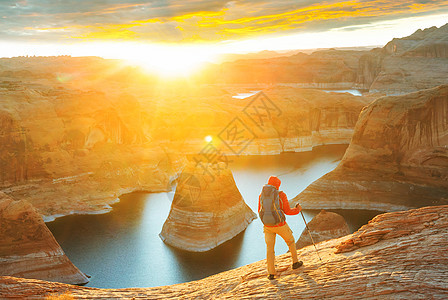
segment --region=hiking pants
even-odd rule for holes
[[[277,234],[281,236],[288,246],[290,251],[293,263],[297,262],[298,260],[295,242],[292,232],[287,223],[285,225],[277,227],[270,227],[264,226],[265,241],[267,248],[267,268],[269,274],[276,274],[275,267],[275,252],[274,250],[276,235]]]

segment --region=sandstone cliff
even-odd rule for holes
[[[164,189],[169,178],[176,166],[167,164],[171,158],[177,160],[157,145],[146,145],[146,137],[143,131],[145,127],[138,103],[134,99],[121,96],[120,103],[115,103],[102,93],[71,90],[54,91],[50,87],[40,86],[33,89],[25,87],[21,90],[0,91],[3,100],[0,106],[0,121],[3,125],[0,130],[0,138],[3,146],[0,151],[0,186],[4,192],[16,198],[29,200],[40,213],[48,217],[76,212],[104,211],[110,208],[106,205],[115,201],[120,194],[135,190],[159,191]],[[48,199],[58,199],[57,203]]]
[[[294,204],[298,202],[305,208],[319,209],[323,208],[358,209],[367,209],[383,211],[391,211],[431,205],[448,204],[448,84],[431,89],[400,96],[392,96],[380,98],[363,110],[357,123],[354,135],[343,159],[336,169],[313,183],[299,195],[293,199]]]
[[[324,241],[341,237],[350,234],[350,231],[348,225],[343,217],[337,213],[329,212],[322,210],[308,223],[308,228],[310,229],[314,242],[317,243]],[[309,245],[312,245],[312,241],[309,234],[307,229],[305,228],[296,243],[296,248],[299,249]]]
[[[341,238],[319,243],[319,251],[324,263],[320,262],[313,247],[309,246],[297,251],[305,265],[296,270],[291,270],[289,254],[280,255],[276,259],[280,277],[272,282],[266,278],[265,260],[258,262],[197,281],[169,286],[132,289],[99,289],[67,285],[42,281],[0,276],[0,297],[40,297],[61,295],[76,298],[107,298],[144,299],[150,298],[203,299],[207,298],[234,299],[252,298],[269,299],[322,299],[326,298],[337,299],[443,299],[448,297],[448,257],[446,253],[446,242],[448,238],[448,206],[422,208],[415,210],[385,214],[378,216],[355,233]]]
[[[309,84],[303,87],[312,88],[314,83],[336,83],[335,88],[344,88],[346,83],[355,83],[359,57],[366,53],[363,51],[329,49],[314,52],[309,55],[301,52],[290,56],[265,59],[246,59],[233,62],[224,63],[218,66],[211,66],[204,77],[203,81],[211,83],[224,83],[229,84],[236,83],[240,84],[257,83],[298,83]]]
[[[39,279],[74,284],[84,284],[89,281],[86,276],[75,267],[66,256],[61,248],[49,230],[44,223],[41,217],[27,201],[15,201],[0,191],[0,275],[14,276],[26,278]]]
[[[360,97],[349,94],[331,93],[316,90],[277,86],[265,87],[262,91],[247,99],[236,99],[231,97],[238,92],[238,87],[230,86],[221,86],[229,92],[219,97],[197,93],[173,99],[163,96],[163,102],[172,104],[167,107],[159,107],[158,114],[153,121],[154,128],[177,128],[176,137],[171,138],[170,147],[189,154],[199,154],[206,145],[203,138],[208,135],[212,136],[220,151],[227,155],[273,155],[287,151],[294,152],[309,151],[316,146],[331,144],[349,144],[358,115],[362,108],[374,99],[366,97]],[[163,138],[172,135],[165,130],[158,130],[157,137]],[[185,114],[189,109],[192,114]],[[194,105],[191,109],[192,104],[194,98]],[[239,134],[235,135],[235,129]]]
[[[219,150],[226,155],[253,155],[276,154],[286,151],[308,151],[317,145],[349,143],[359,111],[372,99],[344,94],[334,94],[288,87],[267,87],[263,96],[259,95],[243,100],[232,98],[239,90],[234,87],[192,86],[187,85],[154,87],[150,80],[128,70],[127,75],[119,76],[125,70],[115,61],[92,58],[48,57],[0,59],[0,65],[9,71],[0,73],[0,137],[0,190],[15,198],[27,200],[48,220],[66,214],[107,212],[121,194],[136,191],[162,192],[180,171],[186,162],[186,154],[201,155],[206,147],[205,136],[212,136],[215,142],[222,141]],[[33,75],[16,77],[24,69]],[[233,129],[244,130],[242,137],[235,135]],[[126,80],[133,74],[136,80]]]
[[[365,51],[359,51],[337,50],[333,49],[317,51],[310,54],[300,53],[285,57],[278,57],[266,59],[244,59],[210,67],[206,75],[201,78],[202,82],[215,83],[236,83],[253,84],[257,83],[276,84],[292,84],[305,88],[342,89],[354,88],[369,91],[370,93],[401,94],[434,87],[448,82],[448,73],[447,69],[448,59],[448,24],[439,28],[433,27],[422,30],[420,29],[411,35],[403,38],[394,38],[383,47]]]
[[[182,249],[197,252],[203,252],[214,248],[242,232],[256,216],[244,201],[236,185],[231,171],[221,163],[214,166],[207,166],[206,172],[199,166],[190,165],[183,171],[178,180],[178,184],[169,215],[163,226],[160,237],[166,244]]]
[[[448,59],[448,24],[440,27],[441,28],[433,27],[422,30],[418,30],[411,35],[403,38],[395,38],[384,46],[382,49],[376,49],[371,51],[367,54],[363,55],[359,61],[358,82],[371,92],[384,92],[388,94],[400,94],[430,88],[439,85],[448,83],[448,73],[447,69]]]

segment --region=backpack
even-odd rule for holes
[[[285,216],[283,212],[281,207],[281,203],[279,197],[279,192],[275,186],[269,185],[267,184],[263,186],[260,198],[261,208],[259,215],[261,220],[264,225],[269,226],[275,226],[285,221]]]

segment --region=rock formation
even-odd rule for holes
[[[49,230],[44,223],[41,217],[27,201],[15,201],[0,191],[0,275],[5,276],[13,276],[74,284],[84,284],[89,281],[86,276],[75,267],[67,257]]]
[[[297,201],[306,209],[368,209],[382,211],[392,211],[432,205],[448,204],[448,84],[434,88],[400,96],[382,97],[363,110],[355,128],[355,133],[342,161],[336,169],[313,183],[293,200],[294,205]]]
[[[308,151],[319,145],[343,143],[348,145],[359,111],[373,99],[345,94],[332,94],[289,87],[271,87],[261,96],[240,100],[231,97],[237,93],[235,87],[187,86],[178,88],[152,89],[149,79],[144,83],[139,73],[126,71],[137,78],[128,82],[128,76],[110,75],[118,69],[117,62],[96,58],[49,57],[41,58],[27,58],[0,59],[0,65],[5,71],[0,73],[0,142],[0,190],[14,198],[27,200],[48,220],[67,214],[107,212],[120,195],[135,191],[157,192],[165,190],[169,181],[179,173],[186,160],[186,154],[201,155],[207,145],[203,139],[210,134],[214,141],[223,141],[219,149],[225,155],[251,155],[278,154],[284,151]],[[253,108],[264,104],[268,105],[258,114]],[[241,139],[231,132],[245,130]],[[30,76],[14,77],[25,69]],[[272,112],[273,103],[277,108]]]
[[[310,88],[318,87],[323,88],[345,88],[349,87],[356,81],[357,73],[358,61],[361,56],[365,54],[365,51],[341,50],[330,49],[313,52],[309,55],[301,52],[287,57],[279,57],[264,59],[244,59],[233,62],[224,63],[218,66],[211,67],[207,72],[203,80],[210,83],[242,84],[259,83],[275,84],[276,83],[302,83],[303,87]]]
[[[234,299],[251,298],[274,299],[326,299],[368,298],[379,299],[443,299],[448,297],[448,258],[446,252],[446,242],[448,238],[448,206],[436,206],[401,212],[390,213],[378,216],[354,234],[317,244],[323,263],[319,261],[314,248],[310,246],[300,249],[298,253],[304,262],[303,266],[295,271],[290,268],[290,253],[277,256],[276,261],[280,277],[272,281],[268,280],[264,260],[200,280],[176,285],[150,288],[114,289],[99,289],[4,276],[0,278],[0,297],[41,297],[61,295],[76,298],[182,298],[230,298]]]
[[[214,248],[237,235],[244,230],[256,216],[244,201],[236,185],[230,170],[222,162],[215,165],[208,165],[205,170],[200,166],[188,165],[183,171],[178,179],[178,183],[169,215],[163,226],[160,237],[165,243],[178,248],[196,252],[203,252]]]
[[[324,241],[341,237],[350,234],[350,231],[348,225],[343,217],[337,213],[329,212],[322,210],[308,223],[308,228],[310,229],[314,242],[317,243]],[[312,245],[312,241],[306,228],[305,228],[296,243],[296,248],[299,249],[309,245]]]
[[[216,97],[196,98],[192,116],[185,118],[182,112],[188,109],[182,105],[172,104],[167,112],[160,115],[161,119],[154,120],[154,125],[158,128],[165,126],[169,128],[181,128],[177,134],[177,140],[170,144],[175,149],[180,149],[183,153],[198,154],[205,148],[204,137],[211,134],[216,141],[222,141],[218,149],[226,155],[274,155],[287,151],[292,152],[311,151],[313,147],[331,144],[349,144],[358,115],[362,108],[374,99],[366,97],[360,97],[349,94],[329,93],[317,90],[275,86],[269,87],[249,98],[241,100],[232,98],[230,93],[220,100],[220,109],[213,110],[213,120],[210,116],[210,105],[216,101]],[[194,97],[190,95],[185,102],[191,107],[190,101],[186,101]],[[179,117],[175,118],[169,116],[169,112]],[[175,101],[180,102],[178,97]],[[238,135],[234,134],[237,129]],[[184,140],[182,144],[177,143]]]
[[[243,59],[211,67],[202,81],[211,83],[242,84],[253,84],[258,83],[292,85],[304,88],[339,89],[358,89],[367,90],[372,93],[395,94],[401,94],[434,87],[448,82],[447,62],[448,54],[448,24],[439,28],[435,27],[419,30],[407,37],[393,39],[382,48],[376,48],[369,51],[353,51],[332,49],[316,51],[310,54],[300,53],[285,57],[279,57],[264,59]]]
[[[364,55],[359,59],[358,79],[358,83],[371,92],[383,92],[389,94],[400,94],[430,88],[439,85],[444,84],[448,82],[448,74],[446,66],[448,62],[448,24],[440,27],[441,28],[433,27],[422,30],[418,30],[411,35],[403,38],[395,38],[384,46],[382,49],[375,49]]]

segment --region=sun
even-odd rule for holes
[[[209,143],[213,140],[212,136],[209,135],[204,138],[207,143]]]
[[[179,46],[154,46],[150,47],[142,47],[135,50],[134,53],[129,53],[129,60],[145,69],[148,73],[154,73],[162,77],[170,78],[177,77],[187,77],[198,71],[208,62],[213,61],[213,55],[205,50],[207,48]]]

